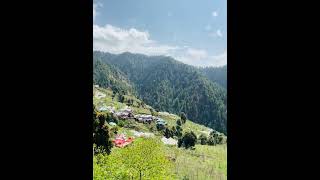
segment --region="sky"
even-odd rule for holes
[[[171,56],[184,63],[196,66],[222,66],[227,64],[227,0],[94,0],[93,9],[93,49],[96,50],[118,54],[124,52],[139,53],[149,55],[160,55]]]

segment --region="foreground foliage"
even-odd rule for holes
[[[133,144],[123,149],[113,148],[110,155],[103,153],[95,154],[93,163],[94,175],[94,180],[117,179],[143,179],[156,180],[175,179],[172,169],[174,169],[172,163],[166,158],[164,146],[156,139],[137,139]]]
[[[205,145],[195,145],[195,150],[192,150],[183,148],[171,147],[167,147],[167,154],[173,158],[175,163],[175,168],[174,168],[177,179],[202,180],[227,180],[227,148],[226,144],[222,145],[211,146]]]

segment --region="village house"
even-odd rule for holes
[[[141,114],[143,115],[135,115],[134,117],[138,122],[143,123],[150,123],[156,118],[154,116],[150,115],[145,115]]]
[[[127,108],[122,109],[115,113],[115,114],[118,118],[125,119],[133,118],[134,116],[133,117],[133,112],[130,108],[126,107]]]
[[[119,134],[121,135],[117,135],[115,139],[114,138],[113,142],[116,147],[120,147],[121,148],[127,146],[127,145],[132,143],[133,142],[133,138],[131,137],[128,138],[128,140],[124,134]]]

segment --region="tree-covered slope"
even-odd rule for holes
[[[97,58],[93,58],[93,83],[102,87],[106,88],[110,88],[114,91],[118,92],[122,92],[125,94],[131,93],[130,94],[134,93],[132,86],[129,82],[128,80],[122,72],[115,67],[111,65],[103,63]]]
[[[125,76],[134,86],[139,98],[152,106],[156,109],[162,111],[168,111],[174,113],[186,112],[188,119],[189,119],[201,124],[208,126],[226,134],[227,134],[226,127],[227,122],[226,107],[227,96],[226,95],[226,90],[219,85],[209,80],[194,67],[177,61],[172,58],[163,56],[147,56],[139,54],[124,53],[117,55],[99,52],[94,52],[94,59],[99,59],[106,64],[114,66],[121,70]]]
[[[220,67],[211,67],[199,68],[200,72],[210,80],[213,82],[215,82],[222,86],[222,87],[227,88],[227,65]]]

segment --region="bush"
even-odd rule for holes
[[[180,115],[182,123],[185,123],[187,119],[186,114],[183,112],[182,111]]]
[[[216,142],[213,136],[211,135],[210,135],[207,141],[207,144],[210,145],[216,145]]]
[[[165,154],[165,150],[163,144],[159,140],[153,139],[146,139],[142,140],[138,140],[134,141],[131,145],[125,148],[121,149],[117,149],[117,151],[113,151],[110,155],[100,154],[94,156],[93,167],[94,171],[93,175],[95,180],[102,179],[141,179],[161,179],[175,179],[173,169],[173,164],[166,158]]]
[[[176,129],[175,134],[177,137],[181,137],[182,136],[183,128],[182,130],[181,126],[177,126]]]
[[[119,120],[118,123],[119,128],[120,127],[124,127],[125,126],[125,122],[123,120]]]
[[[161,124],[157,124],[156,126],[158,131],[161,131],[165,129],[165,126]]]
[[[178,125],[176,126],[181,126],[182,124],[181,120],[179,118],[176,123]]]
[[[173,137],[174,133],[174,132],[167,127],[166,127],[164,131],[164,136],[167,138]]]
[[[197,140],[197,136],[193,133],[195,132],[190,131],[190,132],[185,133],[181,140],[180,139],[180,144],[178,139],[178,147],[181,147],[182,146],[186,148],[186,149],[194,147]]]
[[[208,145],[211,145],[224,144],[227,142],[227,138],[224,134],[220,133],[217,131],[213,130],[210,134],[208,141]]]
[[[108,126],[98,126],[97,132],[95,133],[95,137],[94,141],[99,148],[99,146],[104,149],[107,154],[110,154],[112,146],[112,141],[110,139],[110,132]]]
[[[205,134],[201,134],[199,137],[200,144],[203,145],[207,144],[207,136]]]
[[[111,133],[116,134],[117,134],[119,129],[117,128],[119,127],[114,126],[116,127],[113,127],[110,129]]]

